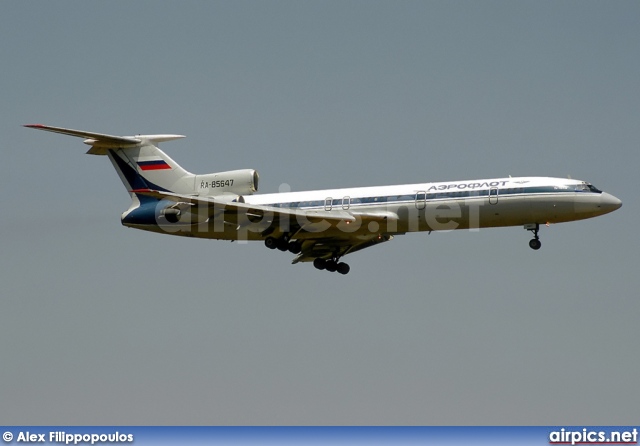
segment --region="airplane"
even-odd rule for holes
[[[121,216],[123,226],[164,234],[224,240],[260,240],[269,248],[296,254],[292,263],[312,262],[316,269],[347,274],[351,267],[340,259],[347,255],[393,239],[397,235],[413,232],[522,226],[533,234],[528,246],[537,251],[541,246],[539,231],[541,225],[586,219],[609,213],[621,207],[621,200],[585,181],[546,177],[518,177],[307,191],[253,195],[258,190],[259,174],[254,168],[199,175],[188,172],[158,148],[158,143],[185,138],[181,135],[166,134],[117,136],[30,123],[25,127],[84,138],[84,143],[91,146],[87,154],[107,156],[130,194],[132,204]]]

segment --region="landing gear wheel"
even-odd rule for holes
[[[338,262],[338,258],[326,259],[320,258],[316,258],[313,262],[314,268],[321,270],[326,270],[330,272],[337,272],[344,275],[348,274],[350,270],[350,266],[343,262]]]
[[[326,263],[327,263],[324,259],[320,258],[316,258],[313,262],[314,267],[319,270],[324,270],[326,267]]]
[[[277,246],[277,242],[279,241],[273,237],[270,236],[265,239],[265,246],[270,249],[275,249]]]
[[[538,223],[534,223],[536,224],[531,224],[525,225],[525,228],[533,233],[534,237],[531,241],[530,239],[529,245],[531,249],[536,250],[540,249],[541,245],[538,234],[540,226]]]
[[[276,246],[278,250],[283,251],[283,252],[288,250],[289,248],[289,246],[288,241],[283,238],[279,239],[278,238]]]
[[[302,243],[299,241],[292,241],[288,243],[288,251],[294,254],[299,254],[301,251],[302,247]]]

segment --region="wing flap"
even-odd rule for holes
[[[307,240],[303,243],[301,252],[293,259],[292,264],[303,262],[311,262],[317,258],[330,259],[336,255],[340,257],[393,239],[393,236],[380,234],[370,236],[365,238],[361,237],[341,238],[322,238]]]

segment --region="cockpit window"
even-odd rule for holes
[[[602,193],[602,191],[601,191],[594,186],[589,183],[584,182],[575,186],[575,191],[578,192],[585,192]]]
[[[598,193],[602,193],[602,191],[598,189],[594,186],[588,183],[587,182],[587,186],[591,192]]]
[[[586,183],[575,184],[575,191],[578,192],[585,192],[589,191],[589,189]]]

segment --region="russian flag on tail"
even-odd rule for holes
[[[165,161],[161,159],[156,159],[158,160],[154,160],[138,161],[137,163],[140,168],[144,171],[155,170],[162,170],[171,169],[171,166]]]

